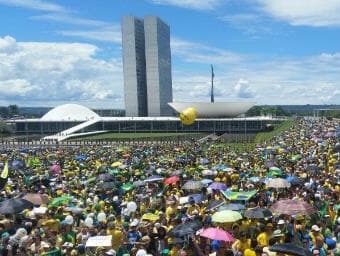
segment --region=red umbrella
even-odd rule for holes
[[[177,176],[173,176],[168,178],[164,181],[165,182],[163,183],[168,185],[177,183],[179,180],[180,182],[180,178]]]
[[[272,205],[271,210],[272,212],[276,214],[295,215],[310,215],[318,211],[311,205],[304,201],[300,200],[285,199],[287,200],[282,200],[278,201]]]

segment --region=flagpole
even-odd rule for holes
[[[214,73],[213,66],[211,63],[211,103],[214,103]]]

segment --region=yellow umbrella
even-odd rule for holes
[[[112,163],[111,167],[115,167],[113,168],[118,167],[122,165],[122,163],[118,161],[113,163]]]
[[[147,213],[143,215],[142,218],[144,220],[145,220],[154,221],[152,222],[159,220],[159,216],[156,214],[151,213]]]
[[[242,215],[239,212],[230,210],[225,210],[217,212],[212,215],[212,221],[215,222],[222,223],[226,223],[235,222],[241,219],[242,219]]]

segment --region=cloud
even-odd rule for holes
[[[234,91],[237,97],[242,98],[253,98],[254,96],[254,92],[251,88],[249,84],[249,81],[243,79],[239,79],[239,80],[235,86],[234,89]]]
[[[117,25],[114,25],[110,26],[103,26],[99,28],[93,29],[73,30],[69,30],[57,31],[58,34],[65,36],[69,36],[98,41],[103,42],[111,42],[117,44],[121,44],[122,40],[121,39],[121,31],[119,26]]]
[[[164,5],[168,5],[191,9],[198,10],[213,10],[222,4],[223,0],[148,0],[151,2],[155,4]]]
[[[297,26],[327,27],[340,26],[340,1],[336,0],[297,0],[257,0],[260,6],[264,12],[268,14],[277,19],[287,22],[292,25]]]
[[[0,4],[17,7],[30,9],[43,11],[54,12],[66,12],[66,10],[63,6],[56,4],[55,4],[50,1],[49,2],[40,0],[0,0]]]
[[[242,60],[244,56],[222,49],[208,46],[200,43],[192,42],[177,38],[173,38],[171,41],[171,48],[173,55],[175,55],[187,62],[204,63],[221,64],[238,62]]]
[[[98,20],[82,18],[63,13],[50,13],[46,14],[33,16],[29,19],[41,21],[40,20],[56,22],[65,23],[74,25],[85,26],[91,26],[98,27],[109,26],[110,24],[106,22]]]
[[[56,43],[34,42],[18,42],[9,36],[0,39],[0,89],[2,93],[0,95],[0,102],[14,103],[23,105],[27,102],[37,102],[43,105],[55,105],[60,102],[65,102],[74,101],[87,104],[93,106],[108,106],[112,107],[117,106],[122,107],[123,102],[122,91],[123,87],[122,68],[121,60],[113,58],[108,60],[103,60],[96,57],[97,53],[100,49],[94,45],[81,43]]]
[[[264,17],[264,16],[257,13],[242,13],[238,14],[232,14],[223,16],[218,18],[220,20],[224,22],[231,27],[242,31],[246,34],[249,35],[267,34],[271,34],[278,33],[274,31],[270,24],[269,18]]]

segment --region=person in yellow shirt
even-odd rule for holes
[[[263,248],[269,245],[269,239],[270,239],[272,234],[273,226],[271,223],[268,223],[265,228],[265,230],[258,235],[256,239],[257,241],[259,246]]]
[[[232,249],[235,251],[241,252],[243,255],[245,250],[250,248],[251,246],[251,239],[247,238],[247,236],[246,232],[242,231],[244,232],[240,232],[240,238],[235,241],[232,246]]]
[[[113,222],[109,222],[111,223],[108,223],[107,235],[112,235],[112,248],[117,251],[122,243],[123,243],[124,237],[124,235],[122,231],[116,227],[116,226]]]
[[[169,205],[166,209],[165,213],[167,221],[169,221],[174,214],[176,213],[177,209],[175,201],[169,201]]]

